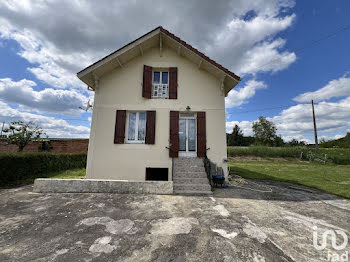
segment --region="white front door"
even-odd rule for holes
[[[197,155],[197,146],[196,125],[196,115],[194,114],[184,114],[180,113],[179,122],[179,156],[182,157],[196,157]]]

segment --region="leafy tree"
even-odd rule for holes
[[[6,139],[8,144],[14,144],[18,146],[18,152],[22,152],[24,148],[29,142],[31,140],[36,139],[40,139],[41,135],[44,134],[42,129],[32,121],[28,122],[20,121],[15,121],[10,123],[8,128],[4,129],[3,131],[6,135]]]
[[[288,141],[288,145],[293,147],[294,146],[304,146],[306,145],[304,141],[298,141],[297,139],[293,138],[289,143]]]
[[[280,136],[276,136],[274,140],[274,145],[277,147],[281,147],[285,145],[285,143],[282,137]]]
[[[239,126],[236,124],[233,129],[232,133],[228,135],[228,144],[231,146],[241,146],[243,143],[243,133]]]
[[[251,136],[246,136],[248,137],[243,137],[242,147],[243,146],[249,146],[255,143],[255,138]]]
[[[256,143],[262,145],[272,146],[275,144],[275,140],[277,136],[276,133],[277,129],[274,124],[274,123],[268,120],[264,117],[260,116],[258,120],[259,121],[254,122],[252,127],[253,129],[255,140]]]

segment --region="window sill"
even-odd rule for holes
[[[126,144],[145,144],[145,141],[126,141]]]

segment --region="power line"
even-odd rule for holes
[[[255,112],[264,111],[272,110],[276,109],[287,108],[292,106],[293,105],[289,105],[287,106],[283,106],[275,107],[265,108],[257,109],[249,111],[232,112],[230,112],[225,113],[230,115],[233,114],[242,114]]]
[[[298,48],[293,51],[292,49],[292,51],[296,53],[296,52],[300,52],[317,44],[324,40],[325,40],[334,36],[339,33],[350,29],[350,25],[347,26],[342,28],[341,28],[318,39],[314,40],[302,47]],[[275,62],[279,60],[279,58],[276,58],[265,64],[264,64],[259,68],[257,68],[258,70],[261,69],[267,65],[268,65]]]
[[[339,106],[330,104],[316,104],[318,105],[322,105],[334,107],[345,109],[349,109],[350,111],[350,107]]]
[[[292,105],[282,106],[266,108],[262,108],[248,111],[230,112],[226,112],[227,116],[228,115],[240,114],[251,113],[263,111],[267,111],[271,110],[284,108],[288,108],[299,105],[308,105],[312,103],[303,103],[305,104],[300,104]],[[350,107],[346,107],[329,104],[315,104],[315,106],[328,106],[340,108],[345,109],[349,109],[350,111]]]

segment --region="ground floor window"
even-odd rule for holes
[[[127,134],[128,134],[127,138],[127,142],[130,143],[143,143],[145,142],[146,124],[146,112],[128,112],[128,130]]]
[[[168,181],[168,168],[146,168],[146,181]]]

